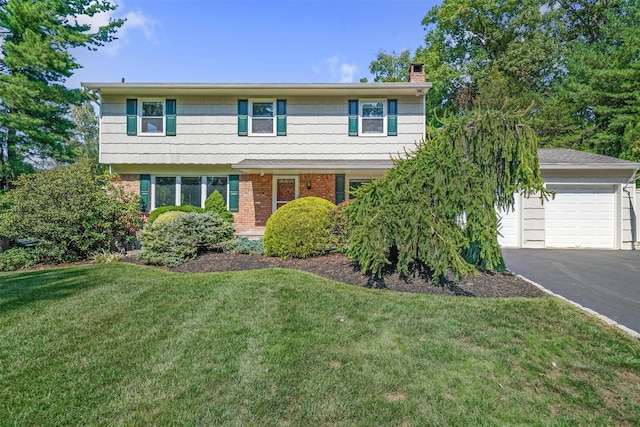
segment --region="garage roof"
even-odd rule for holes
[[[613,157],[564,148],[543,148],[538,151],[541,169],[583,169],[587,168],[592,169],[630,169],[632,170],[640,168],[640,163],[630,161]]]

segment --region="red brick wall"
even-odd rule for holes
[[[264,230],[266,223],[272,212],[273,194],[273,177],[270,173],[263,176],[257,174],[240,175],[239,198],[239,212],[234,213],[234,227],[236,232],[240,232]],[[299,197],[314,196],[320,197],[335,203],[335,174],[300,174],[299,179]],[[307,188],[310,183],[311,189]]]
[[[266,174],[262,176],[257,174],[240,175],[239,192],[239,212],[234,214],[234,227],[236,232],[240,232],[254,230],[263,230],[269,217],[272,212],[272,174]]]
[[[300,197],[313,196],[320,197],[332,202],[335,203],[335,174],[300,174],[300,186],[299,193]],[[307,189],[310,183],[311,188]]]
[[[122,185],[126,191],[131,192],[135,194],[140,194],[140,183],[139,179],[140,175],[136,174],[120,174],[120,180]]]

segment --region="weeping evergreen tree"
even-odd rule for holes
[[[385,266],[395,264],[400,271],[407,275],[412,268],[420,268],[436,280],[442,280],[450,269],[456,276],[482,269],[499,269],[503,262],[497,239],[498,221],[495,208],[513,209],[515,193],[520,189],[527,195],[538,193],[546,197],[539,166],[537,137],[532,128],[524,124],[525,112],[513,113],[503,111],[474,109],[461,116],[448,116],[440,129],[429,129],[427,139],[418,144],[415,149],[394,160],[394,167],[388,171],[382,179],[374,181],[358,190],[356,199],[349,205],[350,235],[348,255],[359,261],[363,271],[380,277]]]

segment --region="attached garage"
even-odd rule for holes
[[[638,246],[637,216],[635,182],[635,174],[640,164],[616,158],[568,149],[539,149],[541,171],[547,188],[556,195],[543,203],[538,197],[524,198],[518,195],[516,202],[516,209],[512,212],[499,212],[501,224],[499,242],[504,247],[545,248],[587,248],[610,249],[632,249]]]

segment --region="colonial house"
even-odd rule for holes
[[[124,183],[141,196],[144,210],[152,210],[160,206],[190,204],[202,207],[208,195],[217,189],[224,197],[235,218],[234,225],[237,235],[260,236],[270,215],[279,207],[295,198],[314,195],[339,203],[350,197],[349,190],[380,176],[392,165],[391,157],[411,148],[425,136],[425,96],[430,88],[422,64],[413,64],[409,71],[409,81],[402,83],[251,84],[193,83],[82,83],[83,88],[100,94],[100,160],[121,176]],[[606,216],[607,247],[620,248],[635,241],[631,224],[632,208],[626,201],[626,191],[638,164],[615,159],[599,162],[595,169],[588,158],[578,156],[573,160],[581,164],[582,169],[562,164],[563,155],[573,156],[554,151],[542,169],[564,196],[555,198],[566,215],[587,215],[584,224],[592,224],[586,207],[578,203],[582,212],[575,211],[575,198],[609,206],[601,215]],[[559,222],[556,213],[548,210],[552,202],[539,206],[533,201],[519,201],[514,212],[503,214],[503,245],[525,247],[576,246],[571,239],[557,240],[547,233]]]

